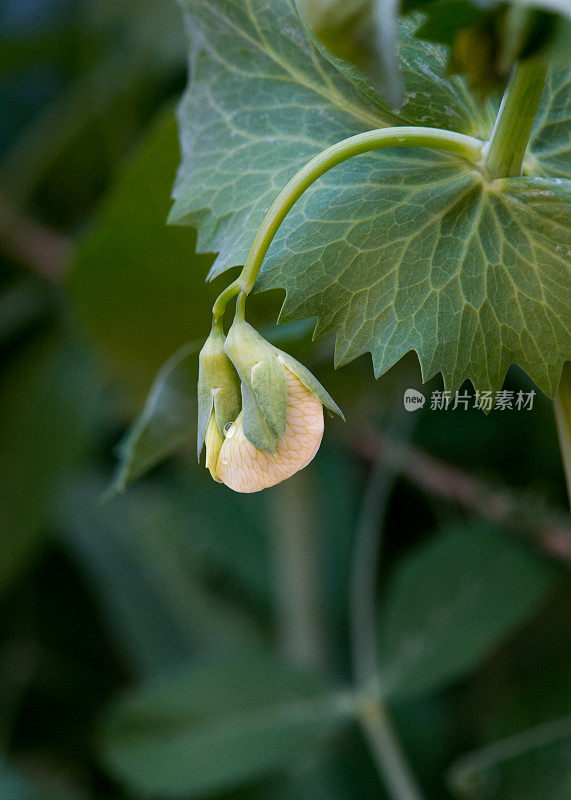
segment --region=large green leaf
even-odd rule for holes
[[[175,798],[205,796],[230,786],[248,782],[295,760],[337,729],[352,711],[346,696],[311,675],[295,671],[268,657],[252,653],[246,656],[233,656],[191,667],[165,678],[155,686],[144,687],[112,708],[104,729],[102,753],[108,768],[136,791],[150,797]]]
[[[528,553],[519,545],[483,525],[452,528],[426,543],[404,559],[388,586],[381,615],[380,657],[381,661],[381,681],[387,695],[406,696],[429,691],[445,683],[461,677],[480,663],[490,651],[536,610],[552,584],[554,575],[546,565]]]
[[[314,192],[298,202],[270,249],[258,286],[262,288],[284,287],[287,293],[280,319],[285,321],[317,316],[316,336],[336,333],[336,364],[341,365],[366,352],[371,352],[376,376],[380,376],[411,349],[418,353],[424,381],[442,371],[446,389],[455,390],[468,377],[479,390],[499,390],[509,366],[517,362],[549,396],[557,389],[564,360],[571,357],[571,337],[569,311],[570,284],[566,252],[571,245],[569,215],[569,183],[558,179],[522,178],[487,183],[480,174],[445,154],[429,154],[410,149],[379,159],[367,155],[337,168],[319,181]]]
[[[363,92],[363,83],[340,65],[334,65],[311,44],[292,0],[250,0],[184,0],[191,39],[190,84],[179,111],[183,158],[175,188],[175,201],[170,221],[189,223],[198,227],[198,250],[219,252],[211,276],[243,262],[261,220],[277,193],[303,164],[324,148],[359,131],[397,124],[427,124],[472,133],[488,129],[486,121],[460,79],[444,77],[445,59],[441,48],[426,45],[413,38],[410,25],[403,27],[403,42],[400,48],[400,65],[404,88],[404,101],[396,116],[370,89]]]
[[[419,149],[378,152],[339,166],[308,190],[287,218],[269,252],[257,286],[287,290],[281,320],[317,317],[316,335],[336,334],[336,363],[340,365],[370,351],[378,377],[409,351],[418,352],[424,380],[442,371],[446,389],[453,390],[469,377],[478,390],[499,390],[510,363],[520,364],[542,390],[551,396],[557,389],[564,360],[571,357],[571,339],[568,326],[569,276],[564,254],[569,246],[568,185],[554,176],[564,155],[564,75],[552,76],[533,139],[537,150],[527,162],[534,179],[486,182],[479,170],[452,156]],[[311,45],[289,0],[260,5],[223,0],[195,3],[188,0],[192,79],[179,113],[184,158],[178,175],[172,219],[198,225],[199,248],[220,251],[210,275],[243,261],[264,212],[294,171],[320,149],[357,131],[396,121],[352,72],[329,61]],[[461,81],[444,77],[445,59],[442,49],[426,46],[411,36],[412,26],[403,28],[400,60],[406,91],[399,115],[405,121],[486,133],[486,111],[479,113]]]

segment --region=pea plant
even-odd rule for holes
[[[569,7],[557,2],[475,4],[445,0],[407,3],[401,12],[385,1],[182,0],[189,48],[188,83],[177,109],[181,155],[168,222],[197,229],[197,253],[214,254],[208,278],[220,284],[206,341],[184,343],[161,368],[143,412],[124,441],[112,496],[182,445],[197,407],[197,451],[217,484],[213,502],[231,508],[240,493],[255,493],[290,479],[316,456],[324,434],[324,408],[333,415],[326,428],[344,427],[332,379],[320,383],[304,363],[321,366],[330,353],[318,345],[298,345],[310,325],[315,339],[334,340],[334,366],[341,368],[369,353],[375,379],[390,383],[394,367],[414,353],[424,382],[441,375],[443,393],[452,403],[464,385],[472,385],[478,408],[487,413],[502,393],[508,369],[516,364],[536,390],[554,401],[563,463],[571,470],[570,278]],[[146,797],[198,797],[247,786],[313,752],[328,753],[338,733],[355,721],[361,726],[385,796],[398,800],[427,798],[392,720],[400,704],[453,682],[471,670],[538,605],[553,577],[550,567],[532,560],[520,546],[478,527],[454,528],[404,562],[377,604],[379,527],[392,479],[404,455],[396,448],[391,458],[373,466],[354,541],[348,595],[351,668],[339,675],[302,657],[284,665],[248,646],[159,684],[128,696],[112,708],[104,726],[103,759],[110,771]],[[494,784],[495,776],[510,760],[568,740],[570,724],[568,716],[538,724],[457,761],[447,776],[449,790],[457,797],[566,797],[569,775],[553,785]],[[295,569],[285,590],[294,612],[308,613],[312,576]],[[359,406],[347,412],[348,438],[368,437]],[[275,294],[257,296],[272,289],[286,293],[278,316],[286,335],[270,324]],[[319,797],[352,797],[332,778]],[[306,797],[303,778],[279,797]],[[484,431],[490,418],[481,412],[478,424]]]

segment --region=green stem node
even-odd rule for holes
[[[358,710],[358,714],[364,731],[386,784],[390,797],[396,800],[423,800],[422,792],[408,766],[398,738],[395,733],[385,704],[380,698],[364,697]]]

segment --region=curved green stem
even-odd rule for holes
[[[516,177],[521,175],[522,165],[546,79],[546,67],[540,62],[530,61],[519,64],[515,67],[503,97],[490,140],[484,149],[484,165],[489,178],[494,179],[506,177]]]
[[[280,225],[297,200],[318,178],[337,165],[355,156],[379,149],[394,147],[426,147],[446,150],[461,156],[473,162],[480,161],[482,142],[471,137],[439,129],[416,127],[394,127],[368,131],[354,136],[337,143],[318,154],[295,175],[280,193],[267,213],[254,240],[239,279],[243,290],[248,294],[252,289],[267,251]]]
[[[297,200],[316,180],[333,167],[355,156],[379,149],[397,147],[426,147],[451,152],[475,164],[480,163],[483,143],[475,138],[445,130],[423,127],[405,126],[366,131],[337,143],[318,154],[293,177],[279,194],[267,213],[257,233],[240,276],[220,294],[213,308],[214,317],[221,317],[228,301],[241,291],[247,295],[251,292],[268,249],[280,225]]]
[[[241,289],[239,278],[225,288],[220,294],[214,303],[212,311],[214,321],[217,321],[221,319],[228,303],[234,297],[240,293]]]
[[[243,322],[245,319],[245,308],[247,295],[242,291],[241,291],[238,296],[236,305],[235,318],[237,322]]]

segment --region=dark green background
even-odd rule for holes
[[[167,788],[179,778],[168,754],[155,765],[151,754],[170,730],[193,731],[225,696],[224,709],[250,705],[265,686],[281,701],[319,686],[347,686],[350,679],[347,592],[351,550],[371,465],[368,456],[371,429],[406,438],[423,451],[490,489],[469,509],[419,485],[412,468],[396,479],[386,510],[380,598],[381,663],[390,662],[391,649],[434,603],[448,608],[453,627],[391,700],[395,723],[428,798],[450,797],[446,776],[459,756],[521,730],[570,714],[569,531],[562,534],[568,550],[540,534],[546,526],[565,524],[565,493],[551,403],[538,394],[532,412],[417,411],[413,431],[401,409],[403,389],[440,390],[438,378],[423,387],[412,355],[375,383],[368,358],[334,373],[329,341],[312,344],[306,328],[287,328],[280,346],[307,362],[344,410],[348,422],[327,421],[323,446],[312,465],[289,483],[255,496],[239,496],[214,483],[193,458],[194,419],[189,419],[189,446],[114,501],[100,504],[115,467],[115,447],[143,403],[157,368],[180,345],[207,335],[210,303],[225,280],[204,284],[211,256],[195,255],[192,229],[164,227],[178,157],[174,105],[186,79],[181,23],[176,5],[140,0],[73,2],[4,0],[0,6],[0,384],[0,797],[9,800],[113,800],[142,797],[199,796],[252,800],[385,797],[357,725],[322,726],[264,744],[262,768],[244,755],[242,778],[231,777],[232,745],[216,739],[194,766],[181,795]],[[509,761],[476,778],[471,797],[564,800],[571,786],[564,770],[569,740]],[[284,622],[294,585],[281,550],[301,533],[314,549],[315,592],[320,634],[309,657],[311,675],[291,673],[295,650]],[[42,273],[50,248],[29,260],[27,245],[37,242],[40,224],[70,243],[72,257],[49,277]],[[115,701],[125,690],[161,679],[175,712],[143,692],[141,719]],[[253,319],[260,325],[272,325],[281,299],[273,294],[253,298]],[[462,617],[452,614],[471,579],[484,590]],[[489,521],[493,488],[512,509],[502,525]],[[531,390],[528,379],[514,368],[505,388]],[[136,736],[144,734],[151,758],[140,756]],[[183,687],[167,683],[172,669],[184,674]],[[206,775],[199,791],[199,765]]]

